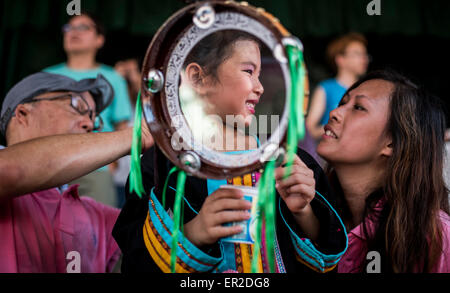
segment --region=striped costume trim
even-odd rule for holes
[[[162,271],[168,273],[171,271],[170,267],[172,235],[171,232],[173,226],[173,222],[169,215],[164,210],[154,194],[153,189],[149,202],[149,213],[146,219],[143,229],[144,240],[146,247],[149,252],[151,257]],[[200,272],[205,272],[212,271],[217,264],[221,262],[222,258],[211,257],[196,247],[186,238],[180,232],[178,244],[176,265],[175,269],[177,273]]]
[[[153,207],[153,210],[159,221],[159,224],[160,222],[162,228],[164,228],[164,232],[171,236],[171,229],[170,231],[166,224],[165,226],[163,219],[160,216],[156,209],[154,201],[151,200],[151,203]],[[190,258],[194,261],[206,266],[211,266],[211,264],[200,260],[195,258],[190,254],[188,252],[181,244],[182,243],[178,243],[179,248]],[[166,249],[170,250],[170,249],[169,245],[165,242],[163,242],[164,245]],[[170,237],[170,242],[168,243],[172,243]]]
[[[298,255],[296,255],[296,257],[297,261],[298,261],[306,266],[312,270],[313,270],[320,273],[326,273],[331,271],[338,265],[335,265],[331,267],[326,268],[322,271],[318,270],[315,266],[310,265],[309,263],[305,261]]]
[[[334,269],[344,253],[347,249],[348,243],[348,238],[346,241],[346,246],[344,250],[337,254],[329,255],[323,253],[316,249],[313,243],[308,239],[303,239],[298,236],[291,228],[286,221],[282,213],[281,206],[281,199],[279,199],[279,208],[280,214],[285,224],[288,228],[290,232],[291,239],[293,243],[295,249],[296,255],[297,260],[308,267],[318,272],[325,273],[330,271]],[[342,230],[347,238],[345,227],[339,217],[339,216],[329,203],[319,194],[317,194],[321,197],[315,197],[314,200],[318,200],[327,207],[334,212],[340,221],[343,228]]]
[[[291,235],[294,245],[296,253],[296,257],[299,261],[315,271],[325,273],[332,270],[336,266],[340,259],[340,257],[331,261],[333,262],[324,261],[322,257],[314,253],[315,247],[309,248],[305,248],[305,242],[309,241],[309,239],[301,240],[296,239],[296,235]]]
[[[166,245],[162,245],[161,241],[162,241],[161,237],[158,235],[156,230],[151,222],[148,214],[144,227],[144,241],[147,248],[152,258],[161,270],[165,273],[171,273],[170,260],[170,250],[167,250]],[[176,273],[191,273],[196,271],[190,268],[183,262],[177,257],[176,264]]]
[[[286,273],[286,271],[279,247],[278,241],[276,237],[275,240],[275,255],[277,267],[277,273]]]
[[[253,251],[253,245],[249,244],[240,243],[236,243],[235,246],[235,250],[236,268],[237,272],[242,273],[251,273],[251,267]],[[263,271],[263,267],[261,257],[259,254],[258,259],[258,268],[261,273]]]
[[[235,252],[236,270],[241,273],[251,273],[253,250],[254,252],[254,245],[242,243],[235,243]],[[259,173],[255,172],[239,176],[227,180],[227,184],[237,186],[251,186],[255,187],[257,182],[260,177]],[[265,255],[265,251],[263,248],[258,256],[258,272],[268,272],[267,261],[264,261]],[[281,254],[279,250],[277,245],[274,250],[274,254],[280,257],[275,259],[277,268],[285,271],[284,266],[281,259]]]

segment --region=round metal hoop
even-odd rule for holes
[[[233,1],[210,1],[206,3],[194,3],[184,8],[169,18],[166,22],[158,31],[148,49],[143,66],[143,80],[142,91],[144,115],[147,123],[158,146],[168,159],[180,168],[197,177],[221,179],[234,177],[260,169],[265,162],[264,157],[270,158],[281,155],[285,143],[288,117],[287,102],[285,105],[279,126],[266,142],[256,150],[245,154],[229,155],[215,151],[199,144],[195,141],[181,109],[178,93],[180,71],[190,50],[202,39],[209,34],[222,30],[237,30],[246,32],[256,37],[273,53],[274,57],[279,63],[284,79],[284,86],[286,90],[286,102],[291,82],[286,60],[283,40],[291,36],[280,24],[278,20],[263,9],[258,9],[247,4],[242,5]],[[144,85],[151,77],[157,82],[149,88]]]

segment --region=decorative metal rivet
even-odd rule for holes
[[[288,46],[288,45],[297,47],[300,51],[303,51],[304,49],[302,42],[297,37],[291,36],[282,39],[282,43],[285,47]]]
[[[148,74],[146,78],[144,78],[144,81],[146,86],[149,91],[153,93],[157,93],[161,91],[163,87],[164,83],[164,76],[162,72],[156,69],[151,69]]]
[[[208,4],[204,4],[206,5],[201,6],[195,13],[193,17],[193,21],[196,26],[201,29],[207,29],[212,26],[215,21],[215,12],[213,8]]]
[[[201,165],[201,161],[198,155],[195,153],[191,151],[189,151],[182,154],[181,153],[180,159],[181,163],[183,166],[187,166],[187,169],[190,170],[198,171],[200,169]]]
[[[256,12],[260,13],[264,13],[267,11],[263,8],[259,7],[255,9],[258,11]]]
[[[249,6],[249,3],[245,1],[244,1],[240,2],[241,7],[242,6],[247,6],[245,7]]]
[[[284,47],[280,44],[277,44],[274,49],[273,52],[273,54],[275,58],[279,62],[283,64],[285,64],[289,61],[288,60],[285,55]]]
[[[175,139],[171,139],[171,145],[173,150],[178,151],[176,150],[180,150],[182,149],[180,143]],[[166,134],[167,136],[167,133]]]
[[[276,157],[279,147],[278,145],[274,143],[270,143],[270,144],[266,146],[263,150],[263,152],[260,158],[260,162],[262,163],[278,158]]]

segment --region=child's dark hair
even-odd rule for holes
[[[233,46],[237,41],[248,40],[253,41],[260,46],[260,41],[255,37],[246,32],[234,30],[225,30],[223,31],[219,31],[207,36],[198,43],[189,54],[186,59],[184,66],[194,62],[199,64],[207,75],[212,75],[217,81],[217,70],[220,65],[233,54]]]

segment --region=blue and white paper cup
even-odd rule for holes
[[[223,185],[219,187],[225,189],[238,189],[242,191],[244,195],[244,199],[252,203],[251,215],[250,219],[244,221],[234,222],[224,224],[224,226],[242,226],[242,232],[240,233],[220,239],[224,242],[254,244],[256,228],[256,219],[259,214],[256,209],[257,205],[258,189],[257,187],[243,186],[227,185]]]

